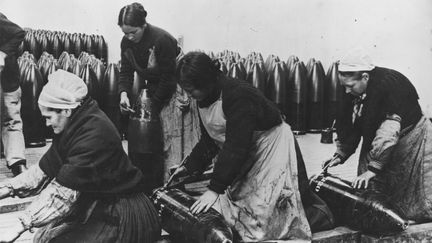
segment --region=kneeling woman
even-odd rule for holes
[[[7,181],[0,186],[0,198],[13,195],[28,196],[33,192],[41,190],[40,194],[20,217],[11,224],[7,232],[0,230],[0,242],[13,240],[26,230],[35,227],[42,227],[36,234],[33,242],[154,242],[160,235],[161,231],[156,211],[149,199],[140,191],[142,187],[142,173],[132,165],[122,147],[120,136],[115,127],[93,99],[87,96],[87,87],[79,77],[59,69],[48,77],[49,82],[45,85],[39,98],[39,108],[48,125],[53,128],[55,135],[51,146],[38,163],[20,175]]]
[[[185,55],[180,61],[177,68],[177,72],[179,83],[185,91],[198,101],[200,118],[204,127],[202,137],[191,153],[185,165],[176,170],[177,175],[202,171],[210,164],[214,156],[218,153],[208,191],[203,194],[191,208],[192,213],[197,213],[208,210],[212,206],[222,214],[230,226],[234,228],[242,241],[255,241],[283,239],[310,240],[311,232],[302,204],[299,189],[295,140],[289,125],[283,122],[279,110],[256,89],[245,82],[228,78],[219,71],[218,63],[211,60],[205,53],[192,52]]]

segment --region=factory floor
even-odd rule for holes
[[[320,142],[321,136],[320,134],[306,134],[304,135],[296,135],[298,141],[305,161],[307,172],[309,177],[320,172],[321,168],[321,163],[326,159],[331,157],[335,150],[335,144],[324,144]],[[7,228],[12,218],[13,218],[31,202],[33,198],[22,199],[16,198],[9,198],[0,201],[0,228]],[[354,154],[345,164],[335,168],[331,168],[329,172],[338,175],[343,178],[350,180],[355,176],[357,165],[358,154]],[[52,144],[48,141],[46,146],[38,148],[27,148],[25,152],[28,163],[29,166],[36,164],[41,156],[49,147]],[[4,158],[1,158],[0,167],[0,182],[13,176],[7,167]],[[26,232],[15,242],[31,242],[32,233]],[[127,148],[127,141],[123,141],[124,148]]]

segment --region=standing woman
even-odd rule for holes
[[[123,113],[128,111],[131,105],[130,100],[132,93],[132,89],[134,78],[134,72],[136,72],[140,78],[140,88],[146,88],[150,96],[152,105],[151,109],[152,117],[161,118],[162,127],[162,131],[150,131],[160,133],[160,138],[164,137],[165,145],[169,145],[173,130],[172,126],[169,128],[170,117],[175,103],[171,98],[176,90],[175,71],[176,59],[178,52],[177,43],[176,39],[164,30],[155,26],[149,24],[146,20],[147,13],[142,5],[138,3],[133,3],[126,6],[121,9],[118,17],[118,24],[123,32],[124,36],[121,42],[121,61],[119,87],[120,99],[120,108]],[[146,190],[149,194],[152,189],[162,185],[164,161],[163,154],[163,144],[159,146],[153,147],[151,152],[135,156],[130,154],[132,162],[139,167],[143,172],[148,181]]]
[[[276,106],[268,100],[255,88],[243,81],[235,80],[224,75],[219,70],[218,63],[211,60],[206,54],[197,52],[190,52],[180,60],[177,69],[180,84],[185,91],[198,101],[200,117],[204,128],[201,139],[192,151],[184,166],[179,167],[174,173],[175,177],[187,173],[202,172],[211,162],[214,156],[218,155],[208,189],[196,202],[191,208],[192,213],[197,213],[208,210],[212,206],[222,214],[230,226],[234,228],[238,235],[239,240],[250,242],[281,239],[302,240],[311,240],[311,231],[303,208],[299,190],[297,156],[295,146],[295,139],[289,126],[282,121],[280,112]]]
[[[402,74],[394,70],[373,65],[370,58],[360,49],[355,49],[342,58],[339,64],[339,80],[345,88],[346,93],[343,98],[336,122],[336,126],[338,138],[336,152],[333,157],[324,163],[333,167],[346,161],[355,151],[362,139],[358,169],[358,175],[353,182],[353,188],[369,188],[387,196],[390,202],[408,219],[420,222],[432,220],[432,122],[424,116],[418,102],[419,97],[415,88],[409,80]]]

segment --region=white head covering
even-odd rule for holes
[[[340,61],[338,66],[338,70],[342,72],[368,71],[372,71],[375,67],[372,63],[372,61],[370,57],[366,54],[365,53],[364,49],[360,48],[355,48],[347,53]]]
[[[41,93],[39,97],[38,104],[42,106],[59,109],[72,109],[76,108],[85,97],[87,95],[88,91],[87,87],[83,80],[74,74],[67,72],[63,70],[59,69],[48,76],[48,82],[43,88]]]

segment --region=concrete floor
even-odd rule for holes
[[[305,135],[298,135],[296,136],[300,146],[305,161],[307,172],[309,177],[320,172],[321,168],[321,163],[326,159],[331,157],[335,150],[335,144],[324,144],[320,143],[321,134],[307,134]],[[329,172],[349,180],[353,179],[356,173],[358,154],[354,154],[345,164],[329,170]],[[36,164],[41,156],[44,154],[49,147],[51,143],[48,141],[46,146],[39,148],[27,148],[25,152],[28,163],[29,166]],[[20,210],[32,200],[32,198],[28,199],[10,198],[8,199],[0,200],[0,207],[5,208],[9,205],[16,206],[16,210]],[[1,213],[0,222],[0,228],[6,228],[12,218],[17,216],[20,212]],[[0,182],[12,176],[12,175],[6,165],[4,158],[2,158],[0,164]],[[32,234],[27,232],[21,236],[17,242],[31,242]],[[127,141],[123,141],[124,148],[127,148]]]

